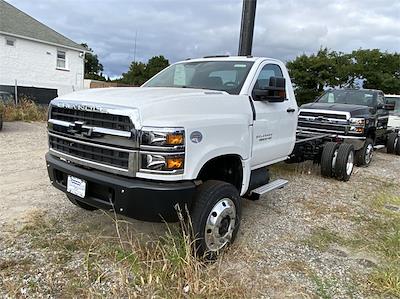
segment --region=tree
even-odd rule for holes
[[[379,49],[369,50],[356,50],[349,54],[340,52],[330,51],[326,48],[321,48],[318,53],[308,56],[304,54],[286,64],[295,87],[295,91],[298,102],[301,104],[312,101],[323,92],[326,88],[332,88],[355,87],[359,84],[364,88],[379,89],[387,93],[400,93],[400,54],[396,53],[392,54],[386,52],[382,53]]]
[[[165,68],[169,66],[169,62],[164,56],[160,55],[161,56],[155,56],[149,59],[149,60],[146,67],[146,75],[148,78],[149,79],[159,72]]]
[[[128,72],[122,74],[121,82],[127,84],[138,86],[144,83],[147,79],[146,72],[145,73],[146,66],[144,63],[140,62],[132,62],[129,68]]]
[[[103,65],[99,62],[98,56],[96,54],[92,54],[94,50],[90,49],[86,43],[82,43],[81,45],[91,52],[86,52],[85,55],[85,65],[84,63],[85,74],[84,78],[87,79],[106,81],[106,78],[104,77],[102,73],[103,69]]]
[[[354,76],[363,82],[363,88],[380,89],[387,93],[393,93],[397,94],[400,93],[400,53],[391,54],[386,52],[382,53],[379,49],[366,50],[360,49],[352,52],[352,56],[354,65]]]
[[[137,62],[132,62],[127,72],[122,74],[121,82],[127,84],[131,84],[137,86],[141,85],[153,76],[168,66],[169,66],[169,62],[164,56],[160,55],[161,56],[155,56],[149,59],[147,63]]]
[[[327,48],[322,48],[317,52],[319,53],[308,56],[304,54],[292,61],[287,63],[287,66],[292,80],[294,84],[297,100],[301,104],[312,101],[323,92],[326,87],[331,86],[345,86],[349,84],[349,80],[347,76],[347,71],[345,70],[350,63],[346,60],[349,59],[341,53],[333,52],[329,52]]]

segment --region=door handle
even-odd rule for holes
[[[294,108],[288,108],[287,111],[288,113],[292,113],[296,111],[296,109]]]

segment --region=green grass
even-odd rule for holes
[[[335,243],[339,243],[342,241],[342,237],[340,237],[338,233],[332,231],[324,228],[318,228],[313,231],[313,232],[311,236],[306,240],[306,244],[311,247],[315,248],[321,251],[326,251],[329,247],[330,245]]]
[[[346,247],[355,252],[365,252],[373,255],[379,258],[380,262],[378,266],[372,271],[367,279],[366,283],[374,293],[384,296],[393,296],[400,297],[400,211],[392,210],[387,208],[388,204],[400,208],[400,197],[396,195],[390,194],[382,193],[368,203],[368,217],[365,215],[356,215],[351,218],[357,225],[357,231],[351,236],[344,237],[340,233],[323,228],[316,229],[306,241],[306,244],[321,251],[326,251],[331,245],[335,244]],[[326,294],[322,292],[322,281],[314,279],[321,293],[318,295],[324,297]]]
[[[316,294],[319,298],[326,299],[330,299],[334,297],[331,294],[331,290],[330,290],[334,285],[334,281],[330,279],[324,279],[317,275],[318,274],[313,273],[311,276],[311,280],[315,283],[316,287]]]

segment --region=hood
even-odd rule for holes
[[[182,88],[144,87],[131,87],[129,88],[110,88],[88,89],[61,96],[52,101],[51,104],[58,105],[61,103],[67,103],[70,105],[83,105],[85,110],[91,108],[102,110],[103,108],[110,109],[111,113],[129,115],[137,128],[148,125],[153,126],[181,126],[176,121],[192,121],[196,118],[202,118],[206,119],[210,117],[214,114],[225,114],[225,115],[242,113],[248,110],[248,118],[251,114],[247,96],[231,95],[222,91]]]
[[[315,103],[310,103],[302,105],[299,109],[314,109],[327,110],[334,111],[349,112],[353,116],[362,115],[366,115],[370,113],[370,107],[366,106],[358,105],[344,104],[334,103],[336,104],[328,103],[323,103],[313,102]]]

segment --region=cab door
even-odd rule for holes
[[[383,93],[378,93],[377,98],[377,108],[376,133],[376,137],[380,139],[385,137],[388,125],[389,115],[389,111],[385,109],[385,101]]]
[[[282,102],[254,101],[254,89],[262,89],[269,85],[270,77],[284,77],[281,67],[277,64],[266,62],[260,66],[256,75],[256,79],[252,86],[252,99],[254,106],[256,118],[253,125],[252,169],[260,167],[270,164],[280,160],[284,160],[292,151],[294,146],[297,126],[297,116],[298,108],[293,95],[288,95],[288,84],[291,84],[287,71],[285,75],[286,81],[286,94],[288,99]]]

